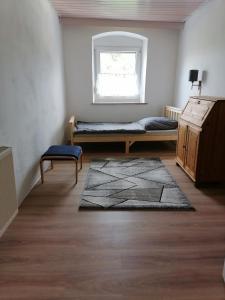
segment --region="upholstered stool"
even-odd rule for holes
[[[66,145],[53,145],[43,154],[40,161],[41,179],[43,184],[44,180],[43,162],[47,160],[51,162],[51,166],[53,169],[53,161],[55,160],[62,161],[66,161],[71,160],[75,162],[75,184],[77,183],[78,179],[78,162],[80,159],[80,169],[82,169],[82,149],[80,146]]]

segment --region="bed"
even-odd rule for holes
[[[125,152],[129,153],[130,148],[135,142],[140,141],[177,141],[177,122],[181,113],[181,109],[175,107],[169,106],[164,107],[164,117],[151,117],[142,119],[136,122],[118,123],[90,122],[92,123],[84,122],[80,122],[75,120],[75,116],[72,116],[69,121],[69,125],[70,143],[73,144],[83,143],[110,142],[125,142]],[[147,128],[146,123],[150,119],[154,120],[151,126]],[[168,126],[165,126],[164,127],[165,123],[172,123]],[[167,120],[171,120],[171,122],[167,122]],[[157,122],[161,120],[164,122]],[[158,129],[158,124],[160,124]]]

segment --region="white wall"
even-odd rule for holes
[[[174,80],[176,68],[176,62],[179,32],[177,28],[150,28],[115,26],[108,25],[107,20],[103,26],[103,22],[89,25],[87,20],[86,24],[77,22],[65,23],[62,24],[63,32],[63,40],[67,104],[67,117],[75,112],[77,119],[88,121],[132,121],[148,115],[158,115],[162,113],[163,106],[167,104],[172,104],[174,92]],[[144,36],[148,38],[148,55],[146,85],[146,95],[147,105],[138,105],[132,104],[116,105],[92,104],[92,36],[101,33],[110,31],[124,31],[136,33]]]
[[[177,72],[177,84],[175,94],[175,104],[182,108],[191,94],[197,95],[198,93],[197,88],[190,90],[190,84],[188,81],[188,73],[190,69],[201,69],[206,71],[206,77],[203,83],[202,95],[217,96],[225,96],[225,86],[224,82],[225,76],[225,0],[213,0],[196,11],[189,19],[186,23],[181,36],[179,54],[179,62]]]
[[[61,41],[61,34],[58,19],[54,10],[47,0],[9,0],[5,1],[0,1],[0,145],[13,146],[17,192],[17,197],[20,204],[38,177],[39,173],[38,168],[38,162],[41,155],[50,144],[58,143],[62,141],[64,130],[65,112],[62,62]]]

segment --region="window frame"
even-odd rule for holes
[[[142,66],[142,47],[124,46],[95,46],[93,49],[93,60],[92,64],[93,86],[93,104],[130,104],[128,103],[137,104],[141,104],[145,103],[145,99],[142,96]],[[138,92],[139,90],[138,96],[101,96],[97,94],[97,90],[96,85],[97,81],[97,77],[99,73],[100,69],[100,53],[102,52],[118,52],[122,53],[131,52],[135,52],[136,54],[136,72],[138,79]]]

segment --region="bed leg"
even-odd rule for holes
[[[77,184],[78,180],[78,161],[79,160],[75,159],[75,186]]]
[[[126,141],[125,144],[125,153],[128,154],[129,154],[129,151],[130,145],[129,141]]]

